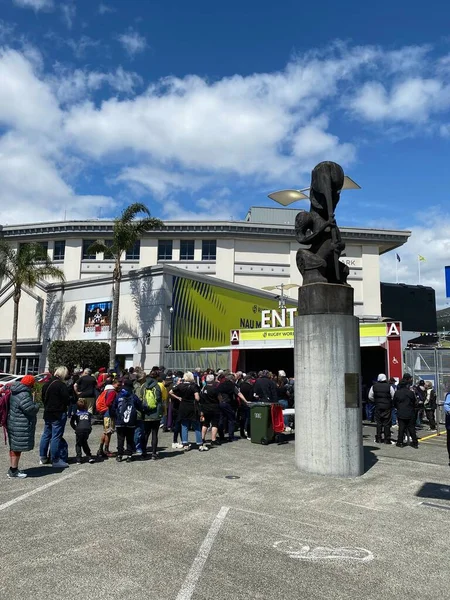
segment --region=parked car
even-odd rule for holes
[[[50,380],[52,376],[53,375],[49,372],[45,372],[34,376],[37,383],[39,383],[43,384]]]
[[[4,386],[9,386],[16,381],[21,381],[21,379],[25,376],[23,375],[13,375],[9,374],[11,375],[5,375],[5,377],[1,378],[0,381],[0,391]]]

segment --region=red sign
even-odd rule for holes
[[[394,377],[395,378],[401,379],[403,368],[403,356],[401,338],[401,323],[397,322],[387,322],[386,324],[388,371],[388,378]]]

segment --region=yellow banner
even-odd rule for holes
[[[280,340],[284,339],[287,340],[294,339],[294,328],[273,328],[271,329],[241,329],[239,332],[239,337],[240,341],[255,341],[276,340]]]
[[[364,323],[360,325],[360,337],[385,337],[387,332],[386,331],[386,323]]]
[[[290,340],[294,339],[294,329],[289,327],[282,328],[252,329],[239,329],[239,342],[246,341],[284,340]],[[386,323],[366,323],[364,324],[360,324],[360,337],[386,337]]]

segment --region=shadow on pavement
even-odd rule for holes
[[[429,498],[450,501],[450,485],[442,483],[425,482],[416,494],[417,497],[424,498]]]
[[[378,449],[377,447],[369,446],[364,446],[364,472],[366,473],[378,462],[378,458],[377,457],[374,453],[373,451]]]
[[[45,466],[33,467],[22,470],[26,473],[28,478],[38,478],[50,475],[53,475],[57,473],[61,473],[67,470],[63,468],[53,468],[50,464],[49,466]]]

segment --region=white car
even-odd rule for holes
[[[0,374],[0,389],[4,387],[6,385],[10,385],[16,381],[20,381],[24,376],[24,375],[1,374]]]

